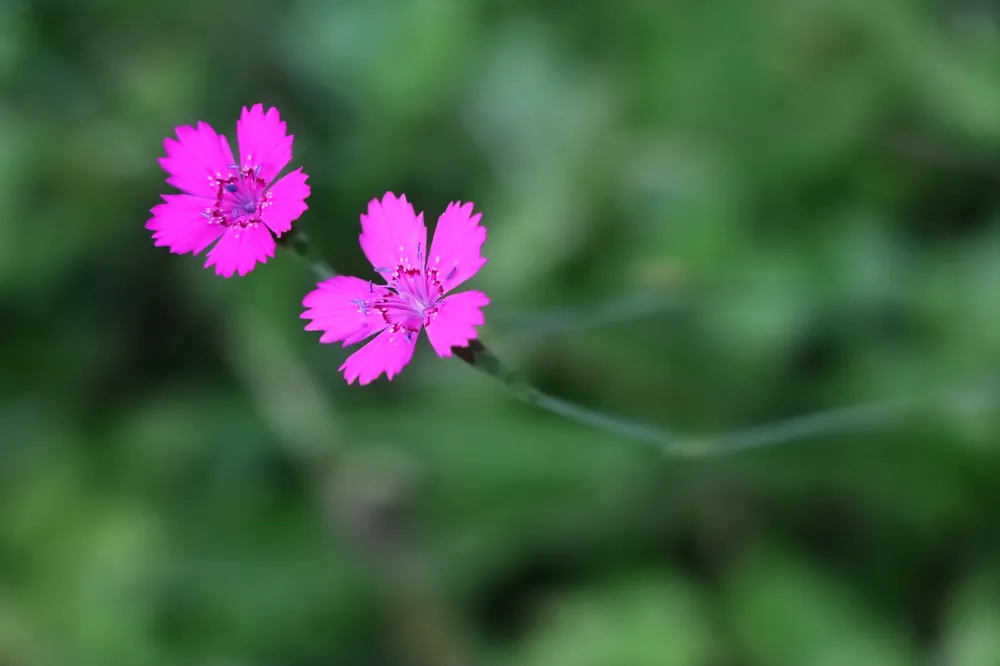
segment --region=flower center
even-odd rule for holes
[[[387,282],[386,289],[381,295],[371,299],[355,301],[363,315],[373,310],[379,312],[385,322],[393,332],[403,332],[409,337],[431,322],[437,314],[440,303],[444,295],[444,289],[438,277],[438,271],[434,268],[426,270],[398,265],[392,269],[376,269],[385,276]]]
[[[227,227],[238,227],[243,228],[260,223],[262,210],[270,205],[271,193],[266,190],[267,182],[260,177],[262,165],[240,167],[236,165],[231,165],[227,177],[224,173],[216,177],[217,189],[214,205],[203,214],[213,222]]]

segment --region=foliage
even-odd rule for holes
[[[480,663],[558,666],[916,664],[990,666],[1000,662],[1000,554],[994,509],[1000,505],[1000,433],[994,389],[947,402],[892,431],[860,432],[736,456],[684,462],[516,402],[490,379],[421,349],[404,376],[361,389],[346,386],[336,370],[348,352],[302,331],[300,301],[315,279],[288,253],[243,278],[221,280],[195,260],[154,248],[143,225],[165,187],[155,159],[172,127],[201,119],[230,128],[243,104],[278,105],[296,137],[295,163],[309,170],[312,193],[302,225],[328,261],[346,274],[367,274],[357,240],[359,213],[385,191],[405,192],[420,210],[439,211],[451,200],[473,200],[485,216],[490,262],[470,285],[491,294],[484,340],[545,390],[582,404],[684,430],[716,433],[817,409],[876,400],[992,374],[1000,353],[1000,14],[988,2],[817,0],[765,3],[416,0],[153,3],[6,0],[0,7],[0,433],[0,663],[21,666],[412,663],[391,608],[408,583],[394,549],[416,553],[436,602],[455,618],[459,644]],[[379,490],[383,464],[415,483],[406,499],[412,544],[363,529],[372,516],[329,508],[319,457],[358,463],[355,482]]]

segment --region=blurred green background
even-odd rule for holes
[[[277,105],[295,135],[294,162],[311,174],[310,210],[297,222],[339,271],[368,275],[356,238],[368,199],[404,191],[431,223],[451,199],[474,200],[489,230],[487,266],[471,284],[493,297],[482,339],[541,388],[591,407],[697,433],[716,433],[830,406],[877,400],[994,374],[1000,352],[1000,6],[990,0],[534,1],[465,0],[136,3],[119,0],[2,0],[0,14],[0,662],[4,666],[286,666],[450,664],[549,666],[1000,666],[1000,430],[996,391],[974,391],[882,432],[858,432],[728,457],[683,461],[518,403],[496,382],[420,344],[413,363],[392,383],[347,387],[336,370],[349,352],[302,330],[300,302],[315,278],[285,251],[244,278],[220,279],[197,259],[154,248],[144,224],[166,185],[156,160],[174,126],[204,120],[231,137],[242,104]]]

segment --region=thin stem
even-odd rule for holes
[[[518,398],[575,422],[653,445],[665,455],[681,457],[704,457],[733,454],[738,452],[854,432],[883,430],[899,425],[909,415],[950,404],[969,404],[970,398],[984,400],[984,404],[996,403],[1000,392],[1000,378],[993,376],[973,382],[914,396],[824,410],[736,430],[716,436],[702,436],[682,434],[642,422],[606,414],[546,394],[533,387],[521,376],[508,368],[478,340],[474,340],[467,348],[453,348],[454,354],[473,367],[499,380]]]
[[[991,376],[986,380],[921,395],[825,410],[732,431],[715,436],[700,436],[680,433],[635,420],[620,417],[584,407],[547,394],[534,387],[521,375],[506,365],[477,338],[467,346],[452,348],[454,355],[477,370],[499,381],[519,400],[546,410],[569,420],[623,437],[653,445],[665,455],[683,457],[702,457],[731,454],[742,451],[855,432],[887,429],[901,423],[905,417],[918,411],[950,402],[958,395],[968,397],[970,390],[977,397],[985,396],[991,404],[997,401],[1000,388],[997,376]],[[299,230],[284,237],[282,245],[289,248],[309,265],[318,278],[322,280],[338,274],[324,261],[311,258],[306,236]],[[559,315],[553,319],[558,323],[565,315]]]
[[[291,231],[277,239],[277,244],[291,250],[296,256],[305,262],[320,281],[326,280],[340,274],[321,258],[311,257],[309,237],[296,226]]]

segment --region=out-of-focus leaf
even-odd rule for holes
[[[990,666],[1000,661],[1000,587],[994,570],[987,569],[972,574],[957,586],[947,606],[945,617],[945,633],[939,653],[940,660],[954,666]]]
[[[604,585],[552,598],[538,618],[539,625],[515,654],[509,663],[530,666],[692,666],[706,663],[718,649],[714,642],[704,600],[694,586],[682,577],[635,573],[629,580],[611,581]]]
[[[755,661],[776,666],[834,666],[848,663],[875,666],[902,666],[913,663],[913,653],[903,631],[866,605],[859,591],[851,589],[835,577],[809,565],[800,559],[774,552],[759,555],[735,571],[729,584],[727,603],[735,636]]]

